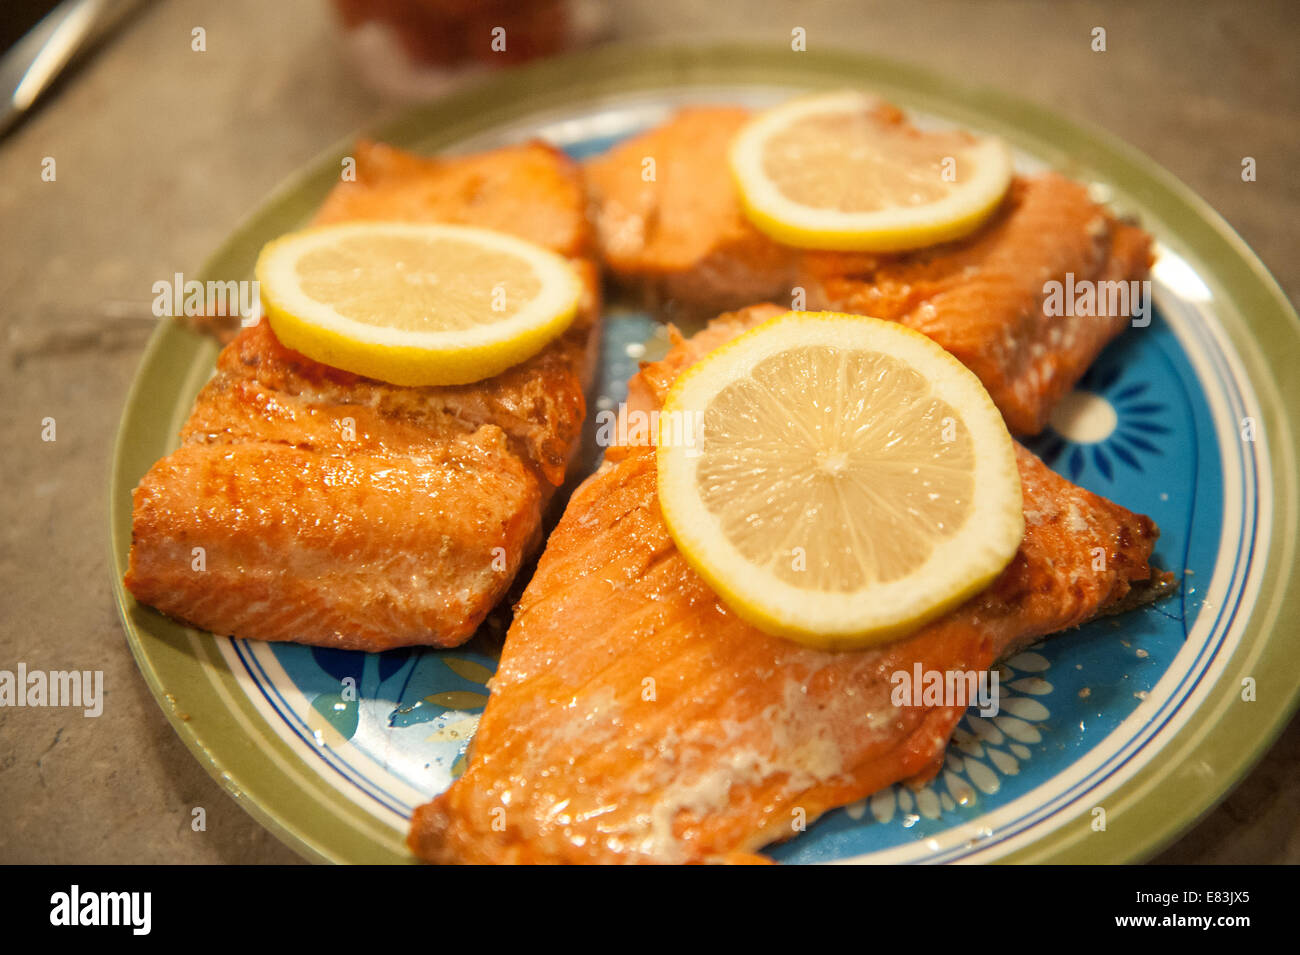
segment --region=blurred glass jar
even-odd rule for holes
[[[382,94],[406,98],[424,97],[442,92],[457,80],[472,74],[576,49],[600,39],[608,31],[609,13],[599,0],[331,0],[343,35],[344,50],[367,84]]]

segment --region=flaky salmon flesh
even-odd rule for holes
[[[756,229],[744,215],[728,170],[728,145],[752,114],[737,107],[698,107],[681,110],[669,121],[586,162],[585,173],[602,263],[613,275],[654,302],[675,303],[690,312],[714,313],[766,300],[794,303],[792,307],[866,314],[903,323],[930,336],[971,368],[988,390],[1014,434],[1041,432],[1054,405],[1073,387],[1104,346],[1130,323],[1130,311],[1108,301],[1089,316],[1063,317],[1045,312],[1051,282],[1138,282],[1147,277],[1152,261],[1150,237],[1091,200],[1083,186],[1054,173],[1016,178],[1000,207],[978,231],[962,240],[908,253],[876,254],[801,251],[777,243]],[[907,123],[899,110],[883,104],[874,107],[875,118],[887,124]],[[647,157],[655,159],[655,176],[643,175]]]
[[[407,645],[454,646],[468,639],[504,594],[525,557],[540,543],[542,510],[562,482],[579,442],[596,341],[599,292],[577,168],[561,152],[537,142],[466,157],[430,160],[377,144],[361,143],[355,152],[357,180],[336,185],[317,217],[319,223],[364,219],[469,223],[519,235],[570,258],[587,287],[578,316],[568,331],[532,358],[493,378],[465,386],[412,388],[385,384],[322,365],[281,345],[266,322],[241,331],[220,353],[216,374],[200,393],[176,450],[153,466],[134,491],[132,544],[125,584],[138,600],[184,622],[223,635],[374,651]]]
[[[1159,532],[1152,521],[1067,482],[1017,445],[1026,527],[1018,553],[992,585],[955,611],[895,643],[856,651],[820,651],[760,632],[732,613],[686,563],[667,531],[657,503],[654,448],[618,448],[574,494],[517,609],[463,776],[413,815],[408,845],[423,860],[447,863],[663,863],[763,861],[756,850],[796,834],[796,825],[902,780],[924,781],[936,774],[963,706],[893,706],[891,675],[899,671],[982,671],[1034,641],[1171,587],[1171,578],[1148,563]],[[677,374],[712,348],[782,310],[769,305],[722,317],[693,339],[677,338],[665,361],[648,365],[631,383],[628,403],[657,408]]]

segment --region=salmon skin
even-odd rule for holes
[[[1077,625],[1148,590],[1153,597],[1169,588],[1171,579],[1147,563],[1159,532],[1153,522],[1067,482],[1017,445],[1026,521],[1026,534],[1016,555],[995,582],[964,605],[901,641],[860,651],[822,651],[759,632],[732,613],[685,562],[666,529],[656,499],[654,448],[618,448],[574,494],[516,611],[464,776],[414,814],[407,842],[419,858],[442,863],[666,863],[755,861],[757,849],[796,834],[792,823],[853,802],[901,780],[925,781],[940,769],[948,739],[965,708],[955,706],[893,706],[890,675],[902,670],[981,670],[1049,634]],[[632,383],[629,401],[657,407],[676,374],[713,347],[781,310],[768,306],[721,318],[693,340],[678,338],[664,362],[648,365]],[[1095,547],[1106,556],[1099,571]]]
[[[655,303],[675,303],[689,314],[737,308],[762,300],[790,301],[802,289],[803,308],[867,314],[904,323],[930,336],[968,365],[984,383],[1014,434],[1041,432],[1055,403],[1072,388],[1104,346],[1127,326],[1132,308],[1108,301],[1091,316],[1048,315],[1049,282],[1134,282],[1146,279],[1152,260],[1149,236],[1091,201],[1084,187],[1055,174],[1016,178],[997,212],[972,235],[955,242],[898,255],[802,251],[779,244],[758,231],[744,215],[728,172],[727,147],[751,113],[739,108],[701,107],[682,110],[666,123],[587,162],[586,175],[601,258],[611,273]],[[883,123],[906,124],[903,114],[887,104],[876,104],[873,115]],[[646,157],[655,158],[655,176],[648,181],[643,172]]]
[[[538,142],[456,159],[426,159],[367,142],[356,148],[358,180],[337,185],[320,212],[318,223],[370,218],[483,224],[532,240],[570,258],[584,279],[585,295],[572,326],[537,355],[491,379],[463,386],[402,388],[319,364],[281,344],[265,321],[240,332],[220,353],[216,375],[202,390],[181,436],[181,447],[153,466],[134,491],[132,544],[125,584],[138,600],[186,623],[223,635],[373,651],[408,645],[454,646],[466,641],[505,593],[525,557],[540,543],[541,515],[578,447],[596,341],[599,296],[577,167],[559,151]]]

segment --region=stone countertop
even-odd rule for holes
[[[336,139],[395,110],[360,85],[340,57],[336,33],[324,0],[176,2],[146,8],[0,147],[0,212],[6,252],[0,260],[0,345],[4,351],[0,579],[5,597],[0,624],[0,668],[102,669],[107,693],[103,716],[91,720],[69,710],[0,708],[0,862],[294,862],[298,858],[238,807],[202,769],[172,731],[136,669],[113,604],[107,531],[109,455],[123,401],[150,328],[151,283],[197,266],[276,184]],[[1038,4],[1010,0],[793,4],[702,4],[692,0],[660,0],[653,4],[613,3],[612,24],[616,37],[785,43],[793,26],[805,27],[811,53],[820,41],[917,62],[977,85],[1000,87],[1110,130],[1154,158],[1208,200],[1262,257],[1293,301],[1300,295],[1300,266],[1293,253],[1300,203],[1295,144],[1300,141],[1300,60],[1293,54],[1300,9],[1289,1],[1195,6],[1175,2]],[[1162,862],[1300,862],[1300,735],[1296,721],[1229,798],[1157,859]],[[1089,34],[1095,25],[1107,28],[1107,53],[1092,53]],[[1256,157],[1258,181],[1241,182],[1241,159]],[[57,419],[57,441],[40,440],[41,420]],[[207,51],[191,51],[191,29],[206,29]],[[207,831],[191,832],[191,811],[206,809]],[[43,158],[56,158],[56,181],[41,180]]]

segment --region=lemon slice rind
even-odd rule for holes
[[[976,447],[973,499],[966,522],[955,535],[937,544],[924,564],[906,577],[850,593],[796,587],[746,559],[726,537],[718,518],[708,509],[696,489],[698,450],[661,432],[657,450],[657,478],[660,506],[666,524],[683,557],[737,615],[763,631],[822,649],[858,649],[903,636],[963,603],[997,577],[1018,550],[1024,531],[1022,495],[1013,442],[988,394],[972,373],[923,335],[895,323],[835,313],[785,313],[715,350],[680,376],[666,397],[660,429],[685,413],[700,414],[725,386],[747,375],[758,363],[792,347],[818,345],[883,352],[925,373],[935,395],[959,411]]]

